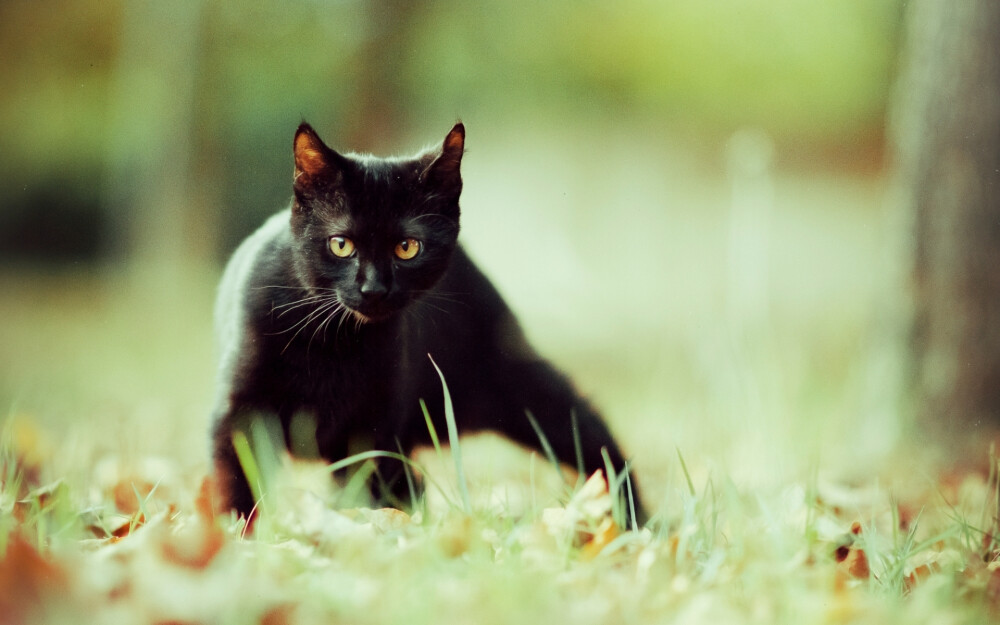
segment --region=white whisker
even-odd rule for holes
[[[282,353],[286,350],[300,333],[313,321],[321,316],[330,309],[339,305],[339,302],[335,300],[331,300],[310,312],[304,319],[297,323],[294,327],[298,326],[298,329],[289,340],[285,347],[283,348]]]

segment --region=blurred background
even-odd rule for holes
[[[458,118],[468,127],[462,233],[465,246],[507,297],[533,340],[604,410],[651,490],[678,471],[677,448],[695,471],[757,484],[825,470],[859,479],[882,469],[908,428],[909,411],[902,401],[911,219],[895,199],[888,121],[904,40],[903,1],[773,0],[492,3],[463,1],[133,2],[119,0],[8,0],[0,6],[0,413],[57,431],[64,463],[84,462],[101,448],[204,462],[213,385],[212,298],[223,264],[238,242],[290,199],[292,134],[307,119],[334,149],[404,155],[440,141]]]

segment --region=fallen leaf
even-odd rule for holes
[[[223,547],[226,539],[224,531],[211,520],[198,516],[194,517],[193,522],[183,526],[163,538],[161,549],[164,559],[174,564],[184,567],[199,570],[206,568],[212,561]]]
[[[911,590],[919,583],[924,581],[940,568],[933,564],[924,564],[917,567],[908,575],[904,579],[904,584],[907,591]]]
[[[599,526],[585,543],[582,548],[581,554],[584,559],[592,559],[598,555],[601,551],[619,535],[619,531],[611,516],[606,516]]]
[[[6,552],[0,563],[0,621],[17,623],[23,621],[42,606],[49,597],[65,594],[68,589],[67,577],[65,572],[55,564],[47,560],[31,545],[19,535],[14,534],[10,536]]]
[[[135,512],[132,516],[119,526],[110,532],[111,536],[116,539],[121,539],[129,536],[132,532],[145,524],[146,520],[144,515],[140,512]]]
[[[217,487],[212,476],[206,475],[201,482],[198,495],[195,500],[195,508],[197,513],[207,520],[215,521],[217,506],[214,495],[218,492]]]
[[[986,603],[991,613],[995,616],[1000,610],[1000,568],[992,571],[989,578],[986,583],[985,592]]]
[[[291,617],[294,611],[294,607],[287,604],[283,604],[274,607],[266,611],[262,616],[260,621],[260,625],[287,625],[292,622]]]
[[[411,519],[408,514],[400,510],[393,508],[383,508],[368,511],[366,516],[377,532],[383,534],[400,530],[411,523]]]
[[[474,525],[473,519],[467,515],[457,514],[446,519],[440,526],[436,541],[446,556],[452,558],[460,556],[468,552],[473,541]]]
[[[117,482],[112,489],[112,495],[117,509],[123,513],[129,515],[133,515],[139,511],[141,502],[152,492],[154,485],[146,481],[139,479],[124,479]]]

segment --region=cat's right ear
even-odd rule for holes
[[[311,196],[318,187],[329,187],[338,185],[342,176],[341,165],[342,157],[334,151],[325,145],[310,125],[303,122],[297,129],[293,143],[295,168],[294,179],[294,189],[297,196]]]

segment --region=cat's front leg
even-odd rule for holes
[[[542,441],[543,437],[559,462],[572,467],[581,466],[587,475],[599,470],[606,473],[609,461],[617,476],[622,475],[629,467],[619,446],[599,413],[575,391],[569,381],[544,360],[508,360],[498,364],[491,377],[497,385],[497,398],[505,405],[504,414],[496,414],[494,424],[483,424],[500,432],[520,443],[543,452],[547,451]],[[622,484],[619,490],[621,504],[626,514],[627,525],[634,528],[641,527],[648,517],[636,483],[630,476],[630,482]],[[542,434],[541,437],[530,420],[534,420]]]
[[[214,473],[213,478],[220,501],[222,511],[235,510],[248,521],[256,503],[242,467],[237,456],[233,442],[233,419],[231,414],[225,414],[216,418],[213,433],[213,457]]]
[[[413,509],[424,492],[423,481],[410,462],[410,457],[419,437],[412,430],[413,424],[418,423],[423,427],[424,421],[421,415],[418,421],[414,419],[397,424],[383,433],[375,437],[375,449],[402,456],[378,458],[375,462],[376,469],[369,481],[369,486],[373,501],[405,509]]]

